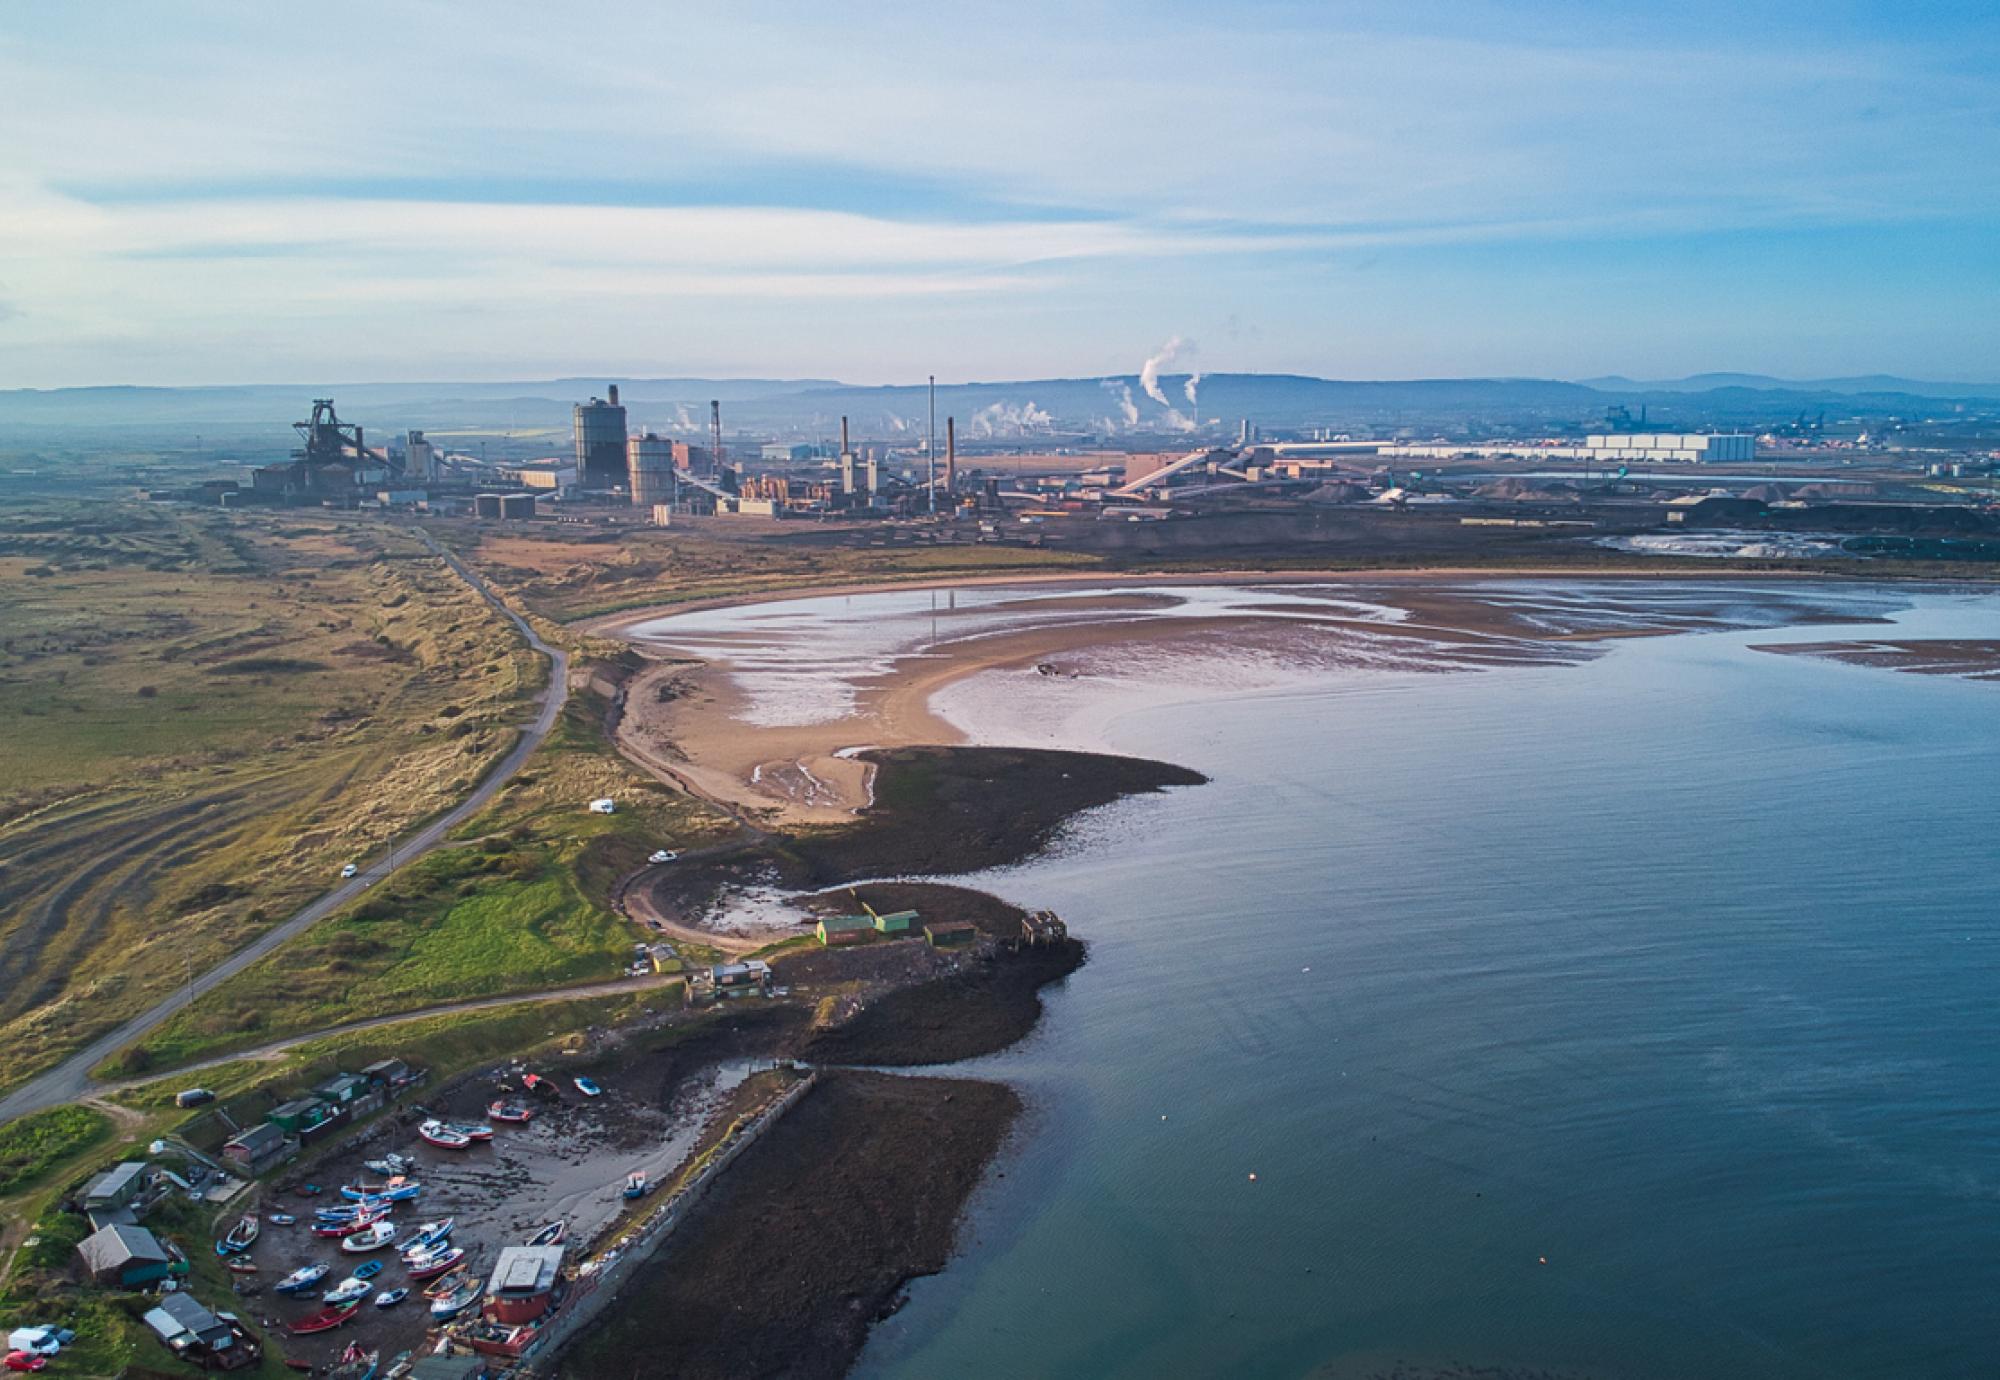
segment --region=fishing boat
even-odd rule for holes
[[[359,1306],[358,1301],[342,1306],[328,1306],[305,1319],[291,1325],[289,1329],[293,1334],[304,1335],[327,1331],[341,1326],[352,1318]]]
[[[268,1220],[272,1225],[287,1226],[294,1225],[299,1220],[294,1214],[283,1212],[269,1214]]]
[[[369,1260],[357,1266],[353,1272],[353,1278],[363,1280],[369,1280],[381,1272],[383,1268],[383,1261],[378,1258]]]
[[[483,1286],[479,1280],[468,1278],[464,1283],[450,1293],[434,1301],[431,1305],[431,1316],[437,1320],[448,1320],[454,1318],[476,1304],[483,1292]]]
[[[393,1243],[396,1235],[396,1229],[393,1223],[383,1218],[342,1239],[340,1249],[346,1253],[361,1254],[385,1248]]]
[[[306,1291],[319,1282],[329,1271],[330,1267],[324,1263],[316,1262],[300,1267],[273,1286],[278,1292],[289,1293],[298,1293]]]
[[[561,1095],[560,1089],[552,1079],[530,1072],[523,1075],[522,1082],[524,1089],[539,1097],[551,1099],[560,1099]]]
[[[323,1302],[331,1306],[344,1306],[356,1303],[373,1291],[367,1281],[350,1276],[323,1295]]]
[[[225,1237],[216,1243],[216,1254],[223,1256],[247,1251],[256,1240],[259,1233],[259,1218],[255,1212],[244,1214]]]
[[[429,1252],[442,1243],[450,1236],[455,1224],[455,1218],[445,1218],[416,1225],[411,1234],[398,1243],[398,1249],[406,1257],[421,1252]]]
[[[412,1158],[391,1152],[379,1158],[364,1161],[364,1168],[372,1172],[388,1177],[399,1176],[416,1167],[416,1161]]]
[[[312,1229],[313,1236],[327,1238],[345,1238],[369,1229],[382,1221],[386,1214],[379,1212],[344,1221],[329,1221],[316,1223]]]
[[[399,1177],[378,1185],[343,1185],[339,1191],[342,1197],[356,1204],[376,1204],[406,1201],[416,1198],[421,1192],[421,1183]]]
[[[380,1309],[385,1309],[395,1307],[407,1299],[410,1291],[404,1287],[397,1287],[377,1294],[374,1300],[374,1306]]]
[[[424,1298],[433,1300],[445,1297],[462,1285],[470,1275],[462,1264],[428,1284],[423,1291]]]
[[[224,1268],[231,1272],[241,1274],[258,1273],[260,1267],[252,1260],[245,1256],[238,1255],[225,1259]]]
[[[363,1203],[315,1209],[314,1220],[316,1224],[346,1223],[359,1221],[364,1223],[386,1213],[387,1205],[378,1203]]]
[[[465,1249],[457,1247],[451,1247],[434,1255],[424,1257],[414,1262],[407,1262],[408,1276],[414,1280],[430,1279],[448,1272],[461,1263],[466,1257]]]
[[[627,1200],[634,1200],[645,1197],[652,1187],[644,1171],[635,1171],[628,1175],[621,1197]]]
[[[474,1323],[465,1337],[475,1352],[485,1355],[509,1358],[519,1358],[539,1339],[541,1328],[537,1323],[511,1324],[482,1320]]]
[[[489,1104],[488,1112],[490,1120],[509,1124],[525,1124],[532,1120],[535,1110],[527,1103],[503,1100]]]
[[[565,1220],[557,1220],[542,1227],[523,1243],[530,1247],[536,1247],[560,1244],[566,1239],[567,1226]]]
[[[426,1142],[440,1148],[463,1150],[471,1146],[471,1138],[462,1132],[438,1120],[428,1120],[420,1124],[417,1134]]]
[[[577,1089],[587,1097],[594,1098],[601,1096],[604,1089],[593,1079],[579,1075],[572,1080]]]
[[[475,1142],[489,1142],[493,1139],[494,1131],[491,1125],[480,1123],[449,1123],[448,1129],[455,1131]]]

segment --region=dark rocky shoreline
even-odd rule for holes
[[[940,1065],[1002,1050],[1030,1033],[1042,1013],[1041,989],[1081,967],[1088,950],[1079,939],[1039,948],[1017,946],[1021,911],[983,892],[929,882],[868,882],[853,886],[854,900],[970,921],[985,937],[978,951],[916,981],[892,983],[837,1021],[810,1020],[800,1007],[738,1008],[708,1029],[646,1059],[666,1095],[678,1078],[725,1054],[765,1053],[810,1061],[821,1069],[821,1085],[742,1156],[713,1195],[629,1285],[629,1294],[592,1337],[561,1358],[566,1377],[841,1377],[853,1365],[873,1322],[895,1309],[909,1280],[946,1268],[962,1211],[1015,1125],[1023,1106],[1013,1089],[985,1081],[866,1072],[851,1065]],[[854,824],[776,842],[757,861],[800,883],[824,887],[871,876],[962,873],[1020,861],[1046,847],[1077,812],[1136,793],[1204,782],[1198,772],[1140,759],[1019,749],[925,748],[877,752],[877,805]],[[783,954],[776,963],[780,981],[802,984],[833,979],[902,945]]]

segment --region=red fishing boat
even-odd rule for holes
[[[326,1307],[319,1312],[291,1325],[289,1330],[295,1334],[302,1335],[327,1331],[338,1327],[352,1319],[360,1305],[359,1299],[344,1305]]]

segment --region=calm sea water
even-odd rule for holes
[[[874,1334],[860,1372],[885,1377],[1361,1376],[1403,1362],[1546,1368],[1604,1377],[1994,1376],[2000,1367],[2000,748],[2000,687],[1766,655],[1749,644],[1841,635],[1808,629],[1630,640],[1591,664],[1465,674],[1333,673],[1253,694],[1173,693],[1108,677],[1060,685],[989,675],[950,693],[946,708],[988,739],[1083,743],[1190,764],[1214,776],[1209,786],[1118,804],[1085,819],[1059,854],[985,879],[1006,896],[1056,908],[1093,941],[1092,962],[1057,991],[1029,1042],[966,1069],[1020,1085],[1033,1109],[1020,1139],[973,1205],[960,1258]],[[1895,635],[2000,636],[2000,601],[1917,597]]]

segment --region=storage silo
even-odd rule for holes
[[[675,497],[674,448],[671,440],[648,431],[630,438],[628,445],[628,482],[633,506],[648,509],[659,504],[671,504]]]

